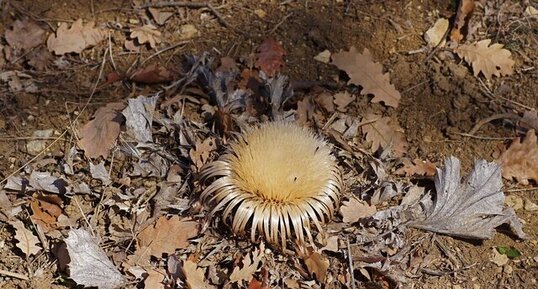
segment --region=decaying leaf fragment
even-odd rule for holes
[[[286,55],[286,51],[284,49],[281,44],[272,38],[267,38],[260,46],[257,52],[255,65],[263,71],[267,76],[272,77],[281,69],[284,64],[284,56]]]
[[[345,71],[350,78],[348,83],[362,86],[361,95],[371,94],[375,97],[371,101],[375,103],[384,102],[385,106],[398,107],[401,95],[397,89],[390,82],[390,78],[389,73],[383,73],[383,66],[380,64],[373,61],[370,51],[366,47],[362,53],[359,53],[355,47],[351,47],[349,51],[344,51],[332,54],[332,63],[341,70]]]
[[[57,55],[61,55],[72,52],[79,53],[87,48],[95,45],[103,40],[106,36],[104,30],[95,27],[95,22],[91,21],[84,25],[81,18],[74,22],[70,28],[68,23],[61,23],[55,34],[50,35],[47,41],[47,46],[49,50]]]
[[[107,157],[112,147],[113,147],[120,132],[120,127],[123,120],[120,110],[126,106],[122,103],[110,103],[103,107],[99,108],[94,114],[94,118],[87,123],[80,129],[79,134],[80,140],[78,144],[85,152],[86,156],[92,158],[96,158],[100,156]]]
[[[485,39],[470,45],[460,45],[456,50],[457,54],[464,59],[468,63],[472,65],[474,76],[476,76],[481,72],[488,80],[492,78],[493,75],[498,77],[502,75],[511,75],[513,72],[514,60],[512,60],[510,50],[504,49],[502,44],[496,43],[490,45],[492,39]]]
[[[538,143],[535,131],[532,129],[527,132],[527,134],[522,142],[520,138],[515,139],[507,150],[503,152],[497,161],[503,168],[503,177],[507,179],[515,178],[519,183],[527,184],[530,179],[538,182]]]
[[[12,29],[7,29],[5,32],[5,38],[7,42],[12,48],[27,51],[40,45],[44,40],[46,35],[46,31],[34,21],[29,19],[24,19],[20,20],[16,20],[13,24]]]
[[[97,241],[89,232],[84,229],[72,229],[65,241],[71,262],[69,264],[70,277],[78,284],[90,287],[97,287],[100,289],[110,289],[119,287],[124,282],[124,278],[119,271],[109,259],[106,254],[99,246]]]
[[[476,161],[473,169],[469,176],[462,181],[460,177],[460,162],[456,157],[451,157],[446,160],[444,168],[438,170],[435,179],[436,194],[433,200],[428,197],[422,199],[421,206],[424,210],[424,219],[411,221],[410,226],[447,235],[472,239],[488,239],[492,237],[496,227],[507,222],[517,236],[521,238],[527,238],[522,229],[522,225],[512,208],[505,207],[504,202],[505,195],[502,191],[501,167],[497,164],[481,160]]]
[[[460,0],[459,3],[456,16],[455,18],[453,27],[451,31],[450,36],[451,41],[456,42],[454,43],[459,43],[464,37],[461,32],[462,28],[465,26],[473,11],[475,6],[474,0]]]

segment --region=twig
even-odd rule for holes
[[[438,50],[441,45],[446,39],[449,33],[450,29],[447,29],[444,34],[443,36],[437,44],[432,50],[428,56],[427,56],[423,62],[423,63],[427,63],[433,56]]]
[[[270,30],[268,34],[273,34],[287,19],[293,15],[293,13],[290,13],[288,14],[279,22]]]
[[[500,114],[496,114],[484,119],[480,120],[468,133],[469,135],[473,135],[484,125],[492,121],[499,119],[510,119],[517,120],[521,119],[521,117],[513,113],[502,113]]]
[[[499,141],[510,140],[514,138],[506,137],[493,137],[479,136],[466,133],[453,132],[455,133],[455,134],[463,136],[477,139],[482,140],[497,140]]]
[[[355,282],[354,273],[353,262],[351,254],[351,248],[348,236],[346,239],[347,245],[348,256],[349,266],[351,281],[351,288],[354,289],[355,289]]]
[[[138,7],[141,8],[146,8],[153,7],[157,8],[170,7],[184,7],[197,9],[204,8],[208,8],[219,21],[223,25],[228,28],[240,34],[246,34],[246,32],[240,30],[228,23],[223,17],[216,9],[213,5],[208,2],[190,2],[162,1],[164,2],[148,3],[144,4]]]
[[[0,269],[0,275],[8,276],[11,277],[27,281],[30,279],[25,275],[18,273],[8,271]]]

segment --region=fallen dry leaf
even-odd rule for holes
[[[197,169],[200,169],[208,160],[212,152],[216,150],[216,142],[213,137],[209,137],[202,141],[198,140],[194,148],[189,151],[189,155]]]
[[[389,149],[394,153],[394,155],[399,157],[403,156],[406,152],[408,144],[402,129],[399,125],[394,123],[389,117],[382,117],[378,115],[370,114],[365,117],[363,122],[368,122],[371,120],[375,120],[374,122],[365,124],[362,128],[366,140],[371,143],[371,151],[376,152],[380,147],[384,150]]]
[[[304,261],[307,268],[311,275],[315,276],[321,283],[325,283],[327,275],[327,271],[329,267],[330,263],[328,259],[319,253],[314,251],[313,253],[305,257],[304,256]]]
[[[140,45],[147,43],[149,44],[151,48],[155,48],[156,44],[160,43],[161,32],[157,30],[155,26],[151,25],[143,25],[145,26],[131,28],[130,38],[135,39],[137,40]]]
[[[398,175],[411,176],[435,176],[437,168],[434,164],[427,160],[423,161],[419,159],[415,159],[412,161],[407,158],[402,159],[403,167],[399,168],[394,173]]]
[[[212,289],[216,287],[207,283],[205,276],[205,269],[197,267],[196,263],[188,259],[184,263],[182,268],[184,274],[186,278],[186,284],[189,289]]]
[[[38,244],[40,243],[38,238],[34,235],[32,233],[30,230],[26,229],[23,222],[18,220],[8,223],[15,228],[16,232],[14,238],[19,242],[15,245],[28,257],[36,254],[42,249]]]
[[[18,50],[27,51],[31,49],[36,47],[44,42],[46,32],[39,24],[32,20],[26,18],[21,20],[16,20],[13,24],[12,28],[5,31],[5,38],[7,43],[13,48]]]
[[[450,34],[450,38],[452,42],[458,43],[465,37],[461,34],[461,30],[465,25],[469,18],[470,18],[475,6],[474,0],[460,0],[459,3],[453,27]]]
[[[165,271],[159,268],[156,269],[152,269],[147,271],[148,275],[144,281],[144,288],[151,289],[162,289],[169,288],[171,287],[165,286],[164,280],[165,282],[167,275]]]
[[[371,216],[377,212],[376,207],[368,204],[364,201],[354,198],[350,198],[349,202],[345,200],[340,208],[340,212],[343,217],[343,222],[348,223],[353,223],[358,221],[359,219],[364,218]]]
[[[153,142],[152,132],[151,128],[153,123],[153,119],[156,105],[159,95],[147,96],[140,95],[136,98],[129,98],[127,107],[121,112],[125,118],[126,133],[139,143],[149,143]]]
[[[68,23],[61,23],[55,34],[50,35],[47,41],[47,46],[49,50],[57,55],[62,55],[73,52],[78,53],[89,47],[93,46],[105,39],[106,34],[104,30],[95,27],[95,22],[91,21],[84,25],[82,19],[79,19],[74,22],[70,28]]]
[[[464,180],[460,176],[460,160],[454,157],[450,157],[445,161],[445,165],[442,169],[438,169],[438,173],[435,179],[436,196],[427,195],[420,202],[419,206],[423,212],[423,217],[417,217],[410,222],[410,226],[442,234],[471,239],[489,239],[493,236],[496,227],[507,223],[519,238],[527,238],[522,229],[523,225],[516,215],[513,209],[504,205],[505,196],[502,189],[501,167],[497,164],[488,162],[484,160],[477,160],[470,174]]]
[[[276,75],[284,65],[284,57],[286,54],[286,52],[280,43],[269,37],[259,46],[258,51],[256,55],[256,59],[255,66],[265,73],[268,77],[272,77]]]
[[[179,248],[184,248],[189,244],[188,239],[192,238],[198,235],[199,229],[198,223],[190,220],[191,219],[180,219],[179,216],[175,215],[169,219],[163,216],[159,218],[153,226],[150,226],[141,231],[137,238],[139,242],[139,247],[148,247],[150,254],[157,257],[161,257],[163,253],[172,254]]]
[[[69,254],[70,260],[69,267],[70,277],[78,284],[90,287],[97,287],[100,289],[111,289],[119,287],[124,281],[124,278],[119,271],[109,259],[104,251],[99,247],[98,242],[89,232],[83,229],[73,229],[69,232],[69,236],[64,240]]]
[[[260,244],[260,249],[256,248],[252,254],[252,259],[248,252],[242,260],[243,266],[242,268],[236,267],[234,269],[230,276],[230,282],[233,283],[237,282],[242,283],[242,281],[248,281],[252,279],[253,275],[256,271],[260,263],[260,262],[264,255],[264,250],[263,242],[261,246]]]
[[[118,136],[119,136],[121,123],[123,123],[123,117],[120,111],[126,106],[122,103],[110,103],[105,106],[98,109],[95,113],[93,118],[80,129],[79,134],[80,141],[78,142],[79,146],[83,149],[87,157],[92,158],[96,158],[100,156],[106,158],[114,145]]]
[[[61,204],[62,202],[61,198],[55,195],[51,195],[49,196],[45,196],[41,199],[36,198],[32,200],[31,204],[32,214],[31,218],[35,223],[40,225],[44,233],[46,233],[56,228],[57,226],[57,221],[62,212]]]
[[[175,73],[170,70],[164,66],[158,63],[154,63],[139,69],[133,73],[130,79],[137,82],[148,84],[156,84],[161,83],[168,82],[172,80],[176,77]]]
[[[519,182],[526,185],[530,179],[538,182],[538,146],[537,137],[535,131],[531,128],[527,133],[522,142],[520,138],[516,138],[511,144],[508,149],[501,154],[497,161],[503,168],[503,177],[507,179],[515,178]]]
[[[464,59],[468,63],[472,65],[474,75],[476,76],[481,72],[488,80],[492,78],[493,75],[498,77],[502,75],[511,75],[513,72],[514,60],[512,60],[510,50],[504,49],[502,44],[496,43],[490,45],[491,39],[486,39],[469,45],[460,45],[456,50],[457,54]]]
[[[151,7],[149,7],[148,10],[150,13],[152,17],[158,25],[162,25],[174,14],[173,12],[163,11],[159,9]]]
[[[390,78],[389,73],[383,74],[383,69],[382,65],[373,61],[370,51],[365,48],[362,54],[357,51],[355,47],[351,47],[349,51],[343,51],[332,55],[333,64],[341,70],[345,71],[350,78],[348,83],[362,86],[361,95],[371,94],[375,97],[371,101],[375,103],[383,102],[387,106],[398,107],[401,96],[399,92],[390,82]]]

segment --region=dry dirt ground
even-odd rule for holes
[[[453,155],[462,160],[463,171],[468,173],[475,159],[494,160],[493,154],[521,134],[510,119],[499,119],[486,123],[470,136],[466,135],[479,121],[501,113],[538,109],[538,61],[538,23],[536,18],[525,18],[523,12],[527,6],[538,7],[537,1],[485,1],[491,10],[487,16],[484,7],[477,6],[470,23],[482,23],[481,27],[470,36],[471,40],[492,39],[510,50],[515,61],[515,74],[489,79],[474,76],[470,67],[440,47],[430,58],[430,50],[416,51],[426,45],[422,35],[440,17],[453,19],[458,1],[423,0],[387,1],[215,1],[214,6],[226,22],[219,21],[209,9],[192,7],[171,7],[164,9],[175,14],[163,25],[158,27],[164,41],[154,49],[145,48],[139,53],[126,52],[123,46],[129,27],[148,21],[150,14],[135,8],[139,1],[14,1],[0,1],[0,36],[17,20],[28,17],[55,31],[59,22],[71,23],[80,18],[108,27],[111,38],[81,53],[63,56],[64,66],[51,65],[39,72],[19,60],[3,63],[2,71],[20,71],[29,75],[38,88],[36,92],[12,92],[4,81],[0,89],[0,179],[5,178],[32,159],[33,155],[27,153],[26,145],[34,131],[51,128],[58,132],[51,140],[64,131],[86,104],[95,81],[101,75],[95,92],[76,125],[82,126],[99,106],[141,95],[150,95],[160,90],[160,85],[134,84],[127,80],[107,84],[104,77],[114,71],[127,72],[135,62],[146,59],[165,47],[171,48],[152,57],[170,67],[180,67],[183,56],[207,53],[217,58],[229,56],[237,60],[246,59],[268,35],[280,42],[287,53],[285,66],[281,72],[297,83],[306,84],[307,88],[298,89],[293,104],[310,93],[311,83],[325,83],[325,89],[339,89],[337,82],[342,75],[334,66],[314,60],[314,56],[325,50],[336,52],[355,46],[360,51],[367,47],[390,75],[391,81],[402,94],[401,103],[397,108],[381,108],[368,102],[368,96],[359,95],[357,103],[352,106],[357,115],[380,112],[390,115],[399,121],[408,143],[407,156],[412,159],[428,160],[440,167],[446,157]],[[501,226],[492,239],[472,242],[439,235],[422,244],[420,255],[436,268],[410,273],[405,288],[538,288],[538,212],[526,210],[520,205],[515,212],[525,223],[524,229],[530,239],[521,242]],[[76,288],[75,284],[58,270],[55,257],[50,253],[27,259],[15,247],[13,229],[5,223],[0,223],[0,269],[27,275],[40,271],[28,281],[0,275],[1,288]],[[538,190],[535,183],[524,185],[504,179],[504,192],[538,204]],[[62,157],[73,141],[72,132],[67,132],[49,151],[32,162]],[[492,262],[494,247],[515,247],[522,255],[500,266]],[[395,286],[392,280],[380,278],[367,280],[364,272],[356,270],[355,277],[364,288],[389,288]],[[180,38],[179,26],[190,23],[198,29],[198,35],[186,41]],[[90,195],[78,198],[82,210],[95,204]],[[12,203],[28,201],[22,195],[10,195]],[[423,232],[411,230],[407,238],[425,237]],[[407,179],[407,181],[432,184],[428,178]],[[185,113],[196,120],[202,120],[198,111]],[[30,207],[24,205],[20,216],[28,216]],[[112,57],[103,58],[104,51],[111,47]],[[301,280],[313,280],[306,271]],[[0,45],[6,45],[5,39],[0,37]],[[108,253],[114,251],[109,245],[105,247]],[[339,287],[331,283],[323,288]]]

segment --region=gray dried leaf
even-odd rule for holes
[[[78,284],[90,287],[97,287],[101,289],[117,288],[124,282],[124,278],[118,270],[108,258],[106,254],[98,245],[97,241],[93,238],[89,232],[83,229],[74,229],[69,232],[69,236],[65,240],[71,261],[69,264],[70,273],[70,277]]]
[[[151,128],[155,108],[158,97],[158,95],[150,97],[140,96],[135,99],[129,99],[127,107],[122,112],[126,119],[127,133],[134,137],[136,141],[143,143],[148,142],[153,142]]]
[[[473,169],[469,176],[462,181],[460,177],[460,162],[456,157],[451,157],[446,160],[444,168],[437,170],[437,175],[435,179],[436,195],[434,200],[427,197],[422,200],[424,219],[410,222],[410,226],[452,236],[475,239],[490,239],[494,232],[494,228],[507,222],[519,238],[525,238],[526,234],[522,230],[522,225],[512,209],[504,206],[505,195],[502,191],[501,167],[497,164],[481,160],[476,161]]]
[[[53,176],[48,172],[43,172],[33,171],[30,176],[29,180],[29,184],[33,190],[39,190],[59,194],[63,194],[67,193],[67,184],[65,180]]]
[[[105,167],[104,162],[105,161],[101,161],[99,164],[95,165],[94,166],[92,162],[90,162],[90,171],[92,178],[97,179],[102,181],[103,185],[107,185],[111,183],[111,181],[109,173]]]

